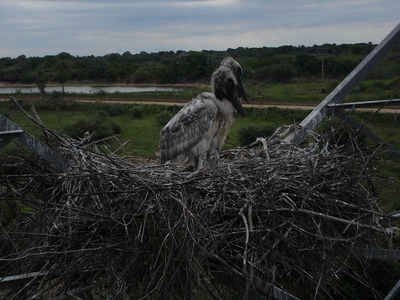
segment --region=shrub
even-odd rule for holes
[[[90,107],[93,107],[94,110],[99,111],[106,111],[109,116],[118,116],[123,114],[127,112],[127,111],[124,104],[111,103],[97,102],[93,104],[92,103]]]
[[[357,131],[340,119],[336,117],[329,117],[324,120],[317,128],[317,132],[324,134],[327,139],[333,144],[340,146],[347,146],[351,143],[352,139],[357,139],[361,145],[366,142],[366,138],[361,132]],[[363,124],[363,121],[356,116],[352,116],[352,119],[359,123],[359,124]]]
[[[69,110],[73,110],[78,109],[79,105],[79,103],[75,101],[71,100],[64,99],[61,92],[57,92],[55,91],[51,93],[49,98],[47,99],[40,100],[36,101],[32,101],[37,111],[53,111],[62,110],[64,111]]]
[[[166,125],[173,116],[172,114],[166,111],[162,111],[164,112],[159,113],[155,116],[156,122],[159,125]]]
[[[294,68],[290,65],[286,64],[281,64],[277,65],[271,66],[269,70],[270,74],[270,79],[274,82],[288,83],[289,82],[293,79],[296,74],[296,72]]]
[[[272,125],[268,124],[263,124],[265,125],[251,125],[246,127],[242,127],[238,129],[238,139],[239,143],[241,146],[245,146],[250,144],[255,141],[258,137],[263,137],[265,138],[271,136],[274,132],[276,128]]]
[[[144,112],[142,108],[138,107],[133,107],[135,108],[132,108],[130,112],[131,112],[131,114],[132,118],[143,118],[144,114]]]
[[[98,111],[88,116],[86,116],[79,118],[71,123],[65,125],[62,130],[65,133],[73,138],[80,139],[78,138],[83,138],[86,132],[94,133],[94,139],[98,140],[117,134],[121,134],[121,127],[110,119],[109,115],[104,111]]]

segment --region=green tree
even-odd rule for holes
[[[39,90],[39,92],[41,96],[41,100],[43,100],[46,93],[45,89],[47,80],[48,80],[48,75],[45,71],[41,69],[36,72],[36,78],[35,83],[36,83]]]
[[[95,57],[90,60],[90,73],[91,79],[100,80],[104,79],[104,73],[107,68],[108,64],[108,62],[102,57]]]
[[[293,79],[296,74],[296,72],[292,65],[286,64],[280,64],[276,65],[273,65],[269,70],[269,77],[272,81],[285,83],[289,82]]]
[[[154,81],[154,77],[151,71],[148,67],[140,67],[132,76],[132,82],[137,83],[149,83]]]
[[[207,53],[203,52],[199,52],[191,51],[186,54],[186,56],[183,62],[183,73],[184,79],[189,80],[197,80],[208,75],[208,71],[209,67],[208,62],[208,57]]]
[[[64,60],[58,59],[57,60],[55,64],[56,79],[61,83],[62,87],[62,94],[63,96],[65,92],[64,88],[64,85],[69,79],[71,75],[71,68],[68,62]]]
[[[294,65],[298,73],[302,75],[313,75],[320,71],[320,65],[315,55],[308,53],[299,53],[295,55]]]

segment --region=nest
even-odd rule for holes
[[[314,294],[330,294],[341,272],[346,272],[348,260],[358,248],[388,246],[394,231],[389,225],[388,218],[379,207],[373,191],[373,177],[371,163],[374,154],[367,154],[356,147],[338,148],[321,138],[303,148],[284,143],[276,135],[268,140],[262,139],[250,147],[229,149],[223,152],[219,161],[211,161],[200,172],[192,173],[179,166],[158,164],[147,160],[122,157],[105,151],[104,145],[75,140],[41,126],[51,145],[72,163],[65,173],[59,173],[32,153],[8,157],[8,164],[17,165],[28,171],[0,177],[2,203],[14,207],[14,221],[0,231],[0,277],[18,275],[27,280],[6,288],[7,297],[67,299],[73,296],[118,299],[141,299],[194,298],[200,293],[215,299],[222,299],[233,290],[245,296],[254,293],[274,295],[278,300],[277,291],[297,292],[306,290]]]

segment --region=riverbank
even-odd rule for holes
[[[153,84],[149,83],[143,84],[133,84],[117,83],[113,84],[97,82],[79,82],[74,83],[68,83],[64,84],[64,87],[73,86],[93,86],[116,87],[148,87],[168,87],[191,88],[209,88],[209,85],[201,83],[187,83],[165,84]],[[10,87],[14,88],[25,87],[31,87],[35,88],[38,86],[35,84],[24,84],[18,83],[0,82],[0,87]],[[61,84],[56,82],[45,83],[47,87],[61,86]]]

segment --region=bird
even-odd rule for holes
[[[233,117],[235,110],[244,117],[245,115],[240,98],[241,93],[241,83],[238,82],[234,73],[229,67],[222,65],[212,73],[211,80],[213,92],[204,92],[200,94],[187,103],[165,126],[160,132],[159,155],[161,164],[168,161],[186,163],[194,163],[193,171],[197,171],[203,167],[203,160],[210,151],[210,147],[211,143],[221,128],[221,124]]]
[[[219,158],[219,154],[222,148],[225,143],[227,135],[232,127],[235,119],[235,113],[231,114],[233,115],[225,119],[220,120],[219,128],[217,133],[215,135],[210,144],[209,150],[207,154],[207,159],[210,159],[211,156],[216,156],[217,160]],[[239,90],[239,97],[242,97],[246,103],[249,103],[248,97],[246,91],[244,87],[243,76],[243,70],[240,64],[235,60],[231,57],[227,57],[221,61],[221,65],[226,67],[230,69],[233,73],[235,77],[239,87],[238,92]]]
[[[243,73],[243,69],[239,63],[234,59],[231,57],[225,57],[221,62],[221,66],[225,66],[229,68],[234,74],[237,81],[239,85],[239,95],[244,99],[246,103],[249,103],[248,96],[244,87],[244,82],[243,78],[244,74]]]

